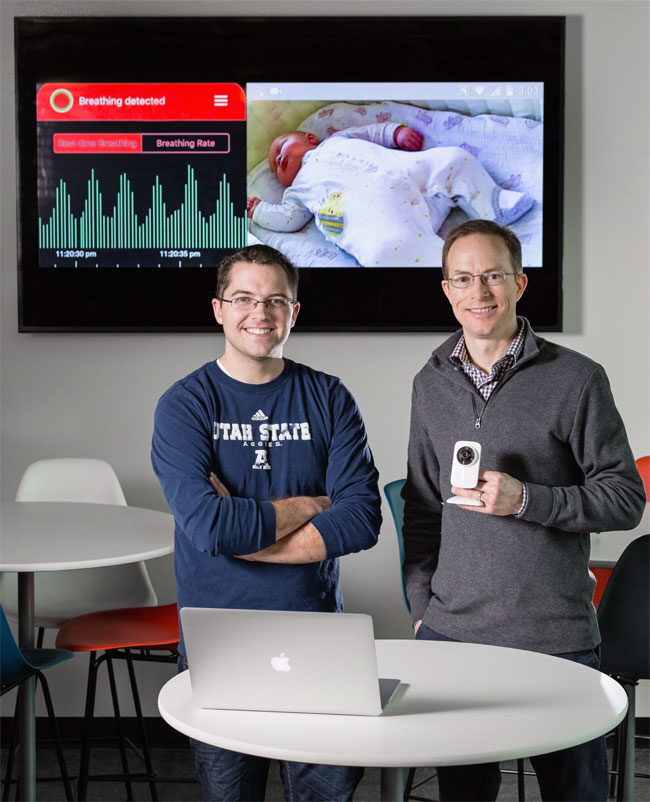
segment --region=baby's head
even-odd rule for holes
[[[302,164],[302,160],[305,153],[320,144],[316,136],[312,133],[294,132],[289,132],[276,137],[270,146],[268,158],[270,168],[281,184],[288,187],[292,184]]]

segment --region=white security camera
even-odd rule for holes
[[[473,441],[457,441],[454,446],[451,475],[451,482],[452,486],[463,488],[475,488],[478,482],[481,452],[481,444]],[[452,504],[462,504],[468,506],[483,506],[482,502],[477,499],[458,496],[453,496],[446,501]]]

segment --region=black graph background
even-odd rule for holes
[[[88,193],[88,183],[92,170],[102,193],[104,214],[110,213],[118,195],[121,174],[127,174],[134,200],[134,212],[142,221],[152,204],[152,188],[158,175],[168,213],[180,207],[183,202],[189,164],[194,170],[198,188],[198,208],[205,217],[214,212],[215,202],[219,197],[222,175],[226,176],[235,215],[245,215],[246,183],[245,123],[215,121],[205,122],[128,122],[39,122],[37,131],[38,145],[38,209],[40,219],[44,222],[48,220],[55,205],[56,192],[60,179],[64,179],[71,202],[71,214],[76,217],[81,216]],[[226,154],[163,153],[111,154],[60,154],[53,151],[53,134],[92,133],[203,133],[230,133],[230,152]],[[122,267],[140,265],[144,267],[179,266],[179,257],[169,258],[152,251],[145,253],[125,248],[115,251],[103,248],[86,266],[112,267],[117,263]],[[41,267],[71,267],[76,259],[56,257],[52,249],[40,248],[39,263]],[[203,248],[200,261],[204,267],[215,267],[229,248]],[[198,261],[181,257],[181,265],[196,266]],[[168,243],[169,250],[183,248],[179,243]],[[97,249],[96,243],[90,243],[87,247]]]

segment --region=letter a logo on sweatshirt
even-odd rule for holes
[[[257,421],[261,421],[268,420],[268,418],[262,410],[258,410],[251,418],[251,420]]]
[[[254,464],[253,464],[252,468],[256,470],[270,470],[271,468],[267,458],[267,449],[255,449],[256,460]]]

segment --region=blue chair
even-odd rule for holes
[[[383,488],[394,520],[398,541],[400,560],[400,566],[404,565],[404,547],[402,534],[404,510],[404,501],[401,496],[401,492],[406,480],[400,479],[388,483]],[[435,774],[420,782],[415,786],[413,785],[415,777],[415,768],[411,768],[408,773],[404,796],[405,802],[410,799],[420,802],[431,802],[426,798],[411,795],[413,788],[417,788],[435,777]],[[525,798],[524,781],[524,775],[532,775],[534,772],[525,772],[523,759],[517,759],[517,771],[502,769],[503,773],[516,773],[518,778],[518,796],[519,802],[524,802]],[[405,603],[410,614],[410,605],[406,594],[403,576],[402,572],[402,587]]]
[[[405,483],[406,479],[399,479],[388,483],[384,487],[384,491],[394,520],[398,541],[400,561],[400,568],[404,563],[404,549],[402,533],[404,509],[404,501],[401,496],[401,491]],[[410,614],[410,605],[406,593],[402,573],[402,587],[405,603]]]
[[[404,548],[402,531],[404,510],[404,501],[401,496],[401,492],[406,480],[400,479],[388,483],[384,486],[384,490],[394,522],[397,535],[400,561],[400,572],[402,580],[402,589],[406,607],[410,615],[411,608],[406,594],[403,575],[401,568],[404,563]],[[432,802],[429,798],[412,795],[412,791],[418,788],[436,777],[435,773],[414,785],[416,768],[410,768],[407,777],[403,800],[415,800],[415,802]]]
[[[73,657],[73,653],[67,650],[57,649],[33,648],[21,650],[16,643],[1,605],[0,607],[0,696],[17,687],[30,678],[35,677],[41,684],[50,723],[54,736],[56,750],[67,800],[73,800],[73,794],[68,775],[55,715],[47,682],[42,671]],[[17,730],[17,716],[14,714],[13,732],[7,759],[7,767],[4,782],[3,800],[8,800],[14,759]]]

